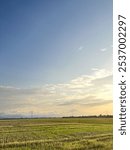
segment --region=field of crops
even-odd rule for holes
[[[0,120],[0,149],[3,150],[112,150],[112,118],[52,118],[48,119],[22,119],[4,120]]]

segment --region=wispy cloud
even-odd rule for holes
[[[80,46],[78,49],[78,51],[83,51],[84,50],[84,46]]]
[[[104,48],[100,50],[100,51],[104,52],[107,51],[107,48]]]
[[[91,70],[94,71],[98,71],[100,69],[96,68],[92,68]]]
[[[102,113],[105,111],[104,108],[108,111],[107,112],[111,113],[112,109],[112,72],[108,70],[104,69],[99,69],[95,68],[97,69],[91,69],[93,70],[92,74],[88,75],[83,75],[72,80],[67,83],[61,84],[48,84],[41,86],[43,87],[35,88],[25,89],[6,86],[0,86],[0,112],[3,113],[7,112],[8,113],[12,113],[27,114],[31,112],[29,111],[32,111],[36,114],[40,114],[49,115],[50,113],[54,115],[72,115],[72,109],[76,110],[74,112],[73,110],[73,115],[83,115],[97,113]],[[98,110],[96,113],[96,111],[92,112],[94,108]]]

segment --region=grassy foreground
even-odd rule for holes
[[[112,150],[112,118],[52,118],[48,119],[24,119],[4,120],[0,120],[0,149],[3,150]]]

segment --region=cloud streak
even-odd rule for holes
[[[107,48],[104,48],[100,50],[100,51],[104,52],[107,51]]]

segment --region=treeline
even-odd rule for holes
[[[102,115],[98,115],[84,116],[67,116],[61,118],[113,118],[113,115],[104,115],[100,114]]]

